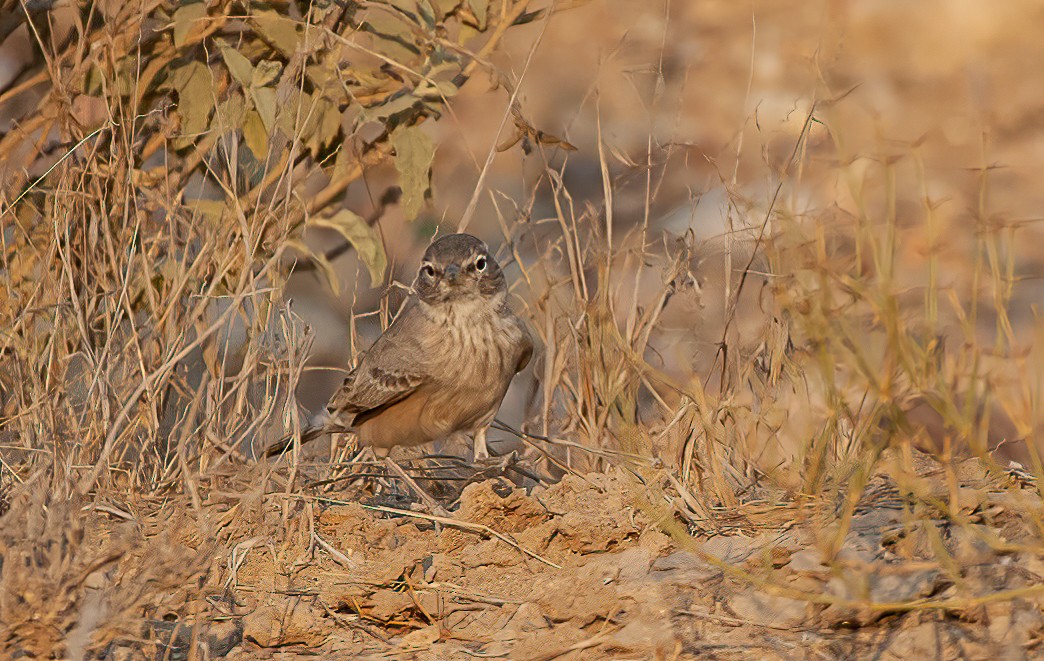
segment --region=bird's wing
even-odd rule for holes
[[[520,323],[523,332],[521,345],[519,354],[519,358],[516,364],[515,373],[522,371],[529,363],[532,357],[534,351],[534,347],[532,339],[528,331],[523,324]]]
[[[360,418],[404,399],[429,380],[428,359],[420,342],[425,332],[423,314],[414,306],[409,306],[374,344],[331,399],[327,409],[336,416],[355,417],[353,424],[361,422]]]

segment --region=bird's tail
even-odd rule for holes
[[[313,425],[303,429],[300,435],[300,444],[303,445],[316,439],[328,433],[346,433],[352,431],[351,429],[340,425],[328,424]],[[281,439],[277,442],[265,449],[264,456],[269,458],[284,454],[293,445],[296,435],[290,434]]]

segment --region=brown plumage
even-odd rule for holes
[[[529,333],[507,303],[507,286],[501,269],[483,242],[469,234],[452,234],[434,241],[426,252],[414,284],[416,296],[363,357],[328,403],[328,421],[302,431],[301,442],[307,442],[329,432],[353,431],[361,443],[383,452],[395,446],[414,446],[463,434],[474,435],[476,460],[489,457],[484,436],[498,409],[514,375],[528,364],[534,348]],[[292,442],[291,436],[267,449],[266,456],[281,454]]]

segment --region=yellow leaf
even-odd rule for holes
[[[429,187],[429,170],[434,154],[434,146],[430,137],[419,127],[400,127],[391,134],[391,141],[396,153],[395,165],[400,177],[400,184],[403,192],[402,205],[404,215],[407,220],[412,220],[417,216],[424,202],[425,194]]]
[[[253,14],[252,17],[262,37],[278,50],[288,57],[294,56],[301,41],[301,36],[298,30],[298,24],[293,20],[274,11],[267,10]]]
[[[244,143],[258,161],[263,161],[267,158],[268,150],[268,139],[269,133],[266,129],[263,122],[257,112],[248,109],[244,115],[242,127]]]
[[[202,2],[180,6],[174,13],[172,17],[173,23],[173,40],[176,47],[185,45],[193,33],[203,29],[203,19],[207,16],[205,3]]]
[[[222,220],[223,216],[228,210],[224,201],[218,200],[196,199],[189,199],[184,201],[184,205],[213,223],[217,223]]]
[[[387,258],[381,241],[375,230],[361,217],[353,212],[344,209],[328,218],[312,218],[308,224],[336,230],[349,241],[367,268],[370,278],[371,286],[375,286],[382,282],[387,265]]]

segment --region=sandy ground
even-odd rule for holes
[[[1022,544],[1044,511],[1024,472],[992,474],[977,459],[958,463],[949,471],[926,455],[887,454],[844,530],[822,503],[800,502],[764,489],[731,509],[715,509],[701,527],[672,539],[655,520],[675,514],[677,504],[650,500],[667,479],[660,471],[624,465],[600,474],[568,475],[553,485],[522,488],[502,476],[473,475],[457,499],[449,492],[440,499],[454,509],[443,518],[412,510],[405,494],[386,491],[375,495],[361,485],[252,498],[214,490],[201,494],[200,509],[185,511],[181,503],[143,502],[92,515],[84,545],[120,561],[89,572],[84,580],[92,609],[83,609],[78,630],[117,612],[120,595],[143,588],[148,620],[142,629],[115,636],[103,653],[104,658],[185,658],[193,640],[212,658],[592,659],[601,658],[1028,658],[1041,653],[1044,642],[1044,563]],[[164,614],[193,592],[198,598],[196,616],[167,622]],[[887,473],[919,477],[919,493],[906,492]],[[926,509],[936,512],[911,527],[911,516]],[[178,586],[169,593],[156,589],[166,581]],[[969,590],[990,596],[978,600],[965,597]],[[963,521],[960,526],[947,522],[942,511]]]

